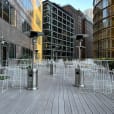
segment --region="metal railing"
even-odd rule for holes
[[[102,93],[106,95],[112,94],[114,91],[114,72],[113,68],[112,70],[109,69],[109,65],[107,61],[105,62],[93,60],[81,61],[76,60],[74,61],[69,61],[63,62],[65,61],[59,60],[61,61],[53,62],[53,77],[56,78],[63,78],[64,80],[68,79],[72,80],[72,84],[74,82],[75,74],[75,67],[76,69],[78,64],[80,66],[81,76],[81,84],[85,85],[83,89],[92,90],[93,92],[97,92]],[[11,59],[8,61],[6,66],[0,66],[0,83],[1,91],[7,90],[9,87],[13,87],[17,88],[17,86],[20,90],[20,92],[22,88],[27,86],[27,68],[32,65],[32,60],[22,59]],[[50,66],[51,62],[48,60],[44,60],[41,62],[36,62],[34,65],[34,67],[38,69],[38,75],[41,76],[46,76],[50,75]],[[1,78],[5,77],[4,78],[4,79]]]

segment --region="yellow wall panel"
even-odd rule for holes
[[[32,25],[32,29],[33,31],[42,32],[42,0],[31,0],[32,2],[33,8],[33,12]],[[37,42],[36,47],[38,51],[38,55],[36,56],[38,56],[38,60],[41,61],[42,59],[42,36],[40,36],[37,38]]]

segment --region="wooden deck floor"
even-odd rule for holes
[[[54,77],[54,78],[50,76],[43,76],[39,78],[39,87],[38,91],[29,91],[25,89],[24,88],[21,92],[17,89],[10,89],[4,93],[2,94],[0,94],[0,114],[114,114],[114,102],[103,95],[86,91],[84,91],[73,86],[73,82],[74,83],[72,79],[66,78]]]

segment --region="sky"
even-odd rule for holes
[[[93,0],[49,0],[60,5],[61,6],[69,4],[73,6],[74,8],[79,9],[82,11],[84,11],[85,10],[93,7]]]

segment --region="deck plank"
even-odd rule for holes
[[[88,95],[83,94],[82,96],[88,106],[92,112],[94,114],[99,114],[99,113],[95,107],[95,105],[91,103],[91,102],[86,96]]]
[[[27,91],[29,90],[22,89],[21,94],[19,89],[10,89],[3,94],[0,94],[0,114],[45,114],[113,114],[114,112],[114,101],[109,99],[103,95],[101,94],[83,91],[82,89],[79,89],[73,86],[72,84],[74,83],[73,78],[74,77],[65,78],[67,77],[58,76],[54,77],[47,75],[49,76],[40,76],[39,79],[39,89],[36,91]]]
[[[97,110],[98,110],[100,114],[106,114],[106,112],[102,106],[102,104],[97,101],[96,100],[95,95],[92,93],[88,94],[87,93],[87,98],[90,99],[95,106]]]
[[[65,107],[64,109],[65,106],[64,93],[63,80],[59,80],[59,108],[58,106],[59,110],[59,114],[65,114]]]
[[[64,80],[63,86],[64,84],[63,88],[64,86],[64,99],[65,105],[64,106],[65,110],[65,114],[72,114],[72,111],[69,99],[67,91],[67,86]]]
[[[79,96],[80,101],[83,106],[86,113],[87,114],[92,114],[92,112],[90,108],[89,106],[88,108],[88,105],[85,101],[83,97],[82,98],[83,93],[80,93]]]
[[[54,102],[55,93],[57,86],[56,87],[57,83],[56,85],[57,82],[54,82],[56,83],[52,85],[51,94],[49,95],[49,99],[47,101],[47,106],[45,108],[45,114],[52,114],[53,100]]]
[[[114,102],[113,105],[108,104],[105,99],[107,98],[103,99],[103,95],[101,96],[100,96],[96,94],[96,99],[97,98],[99,102],[100,100],[100,102],[105,109],[106,111],[107,109],[107,113],[110,114],[114,113]]]
[[[114,102],[111,101],[114,101],[110,99],[105,96],[100,94],[96,94],[96,96],[100,101],[104,103],[104,105],[106,105],[113,113],[114,111]]]
[[[70,103],[72,110],[72,114],[79,114],[79,110],[78,110],[76,102],[75,104],[75,99],[71,90],[72,86],[70,87],[67,88],[67,89],[70,102]]]
[[[33,103],[35,104],[30,105],[28,109],[30,110],[26,111],[26,114],[28,114],[30,112],[32,114],[36,114],[34,113],[40,114],[44,114],[46,103],[47,105],[47,99],[49,98],[51,91],[52,88],[50,83],[51,83],[48,79],[45,83],[45,86],[42,87],[42,86],[39,88],[38,93],[37,92],[35,97],[37,98],[35,102]],[[48,85],[48,89],[47,87]]]
[[[103,98],[101,97],[99,101],[98,97],[95,96],[97,95],[94,95],[95,99],[102,108],[106,113],[111,114],[112,113],[108,107],[103,103],[101,99]]]
[[[59,100],[58,95],[59,97],[59,81],[57,81],[57,85],[55,86],[57,86],[55,92],[52,106],[52,114],[58,114],[59,112],[59,107],[58,109],[59,102],[58,98]]]
[[[75,103],[77,104],[77,107],[79,114],[86,114],[86,113],[82,104],[79,99],[79,92],[77,88],[76,87],[72,87],[72,89],[71,87],[72,93],[75,99]]]

